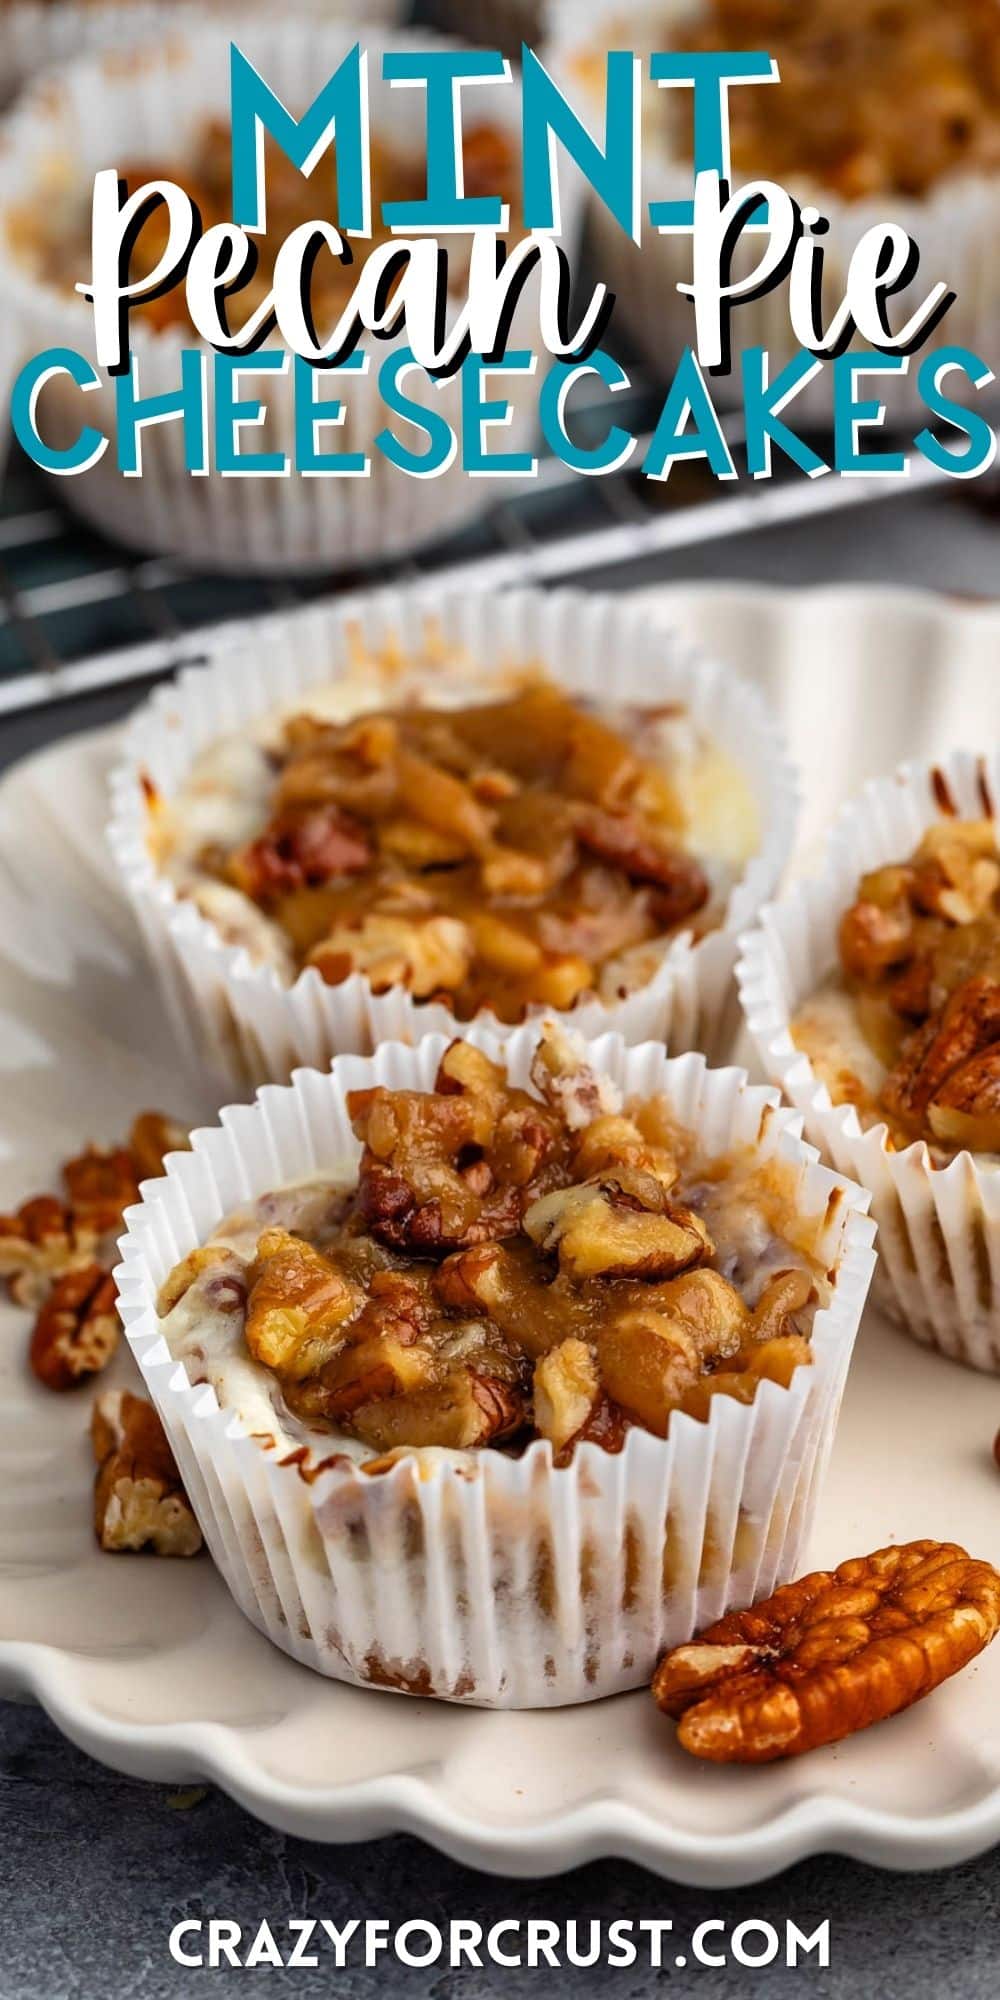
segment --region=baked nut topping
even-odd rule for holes
[[[331,987],[362,976],[376,995],[403,988],[418,1002],[441,1002],[463,1021],[487,1009],[512,1024],[534,1007],[568,1011],[586,995],[609,1001],[651,979],[668,939],[683,931],[700,937],[720,921],[739,846],[756,810],[742,774],[701,737],[685,713],[622,707],[604,713],[528,670],[495,671],[479,700],[469,703],[469,663],[447,655],[421,677],[418,659],[392,673],[374,660],[366,696],[396,703],[332,721],[322,713],[330,691],[315,693],[316,711],[268,718],[251,739],[226,739],[202,753],[177,797],[150,820],[150,849],[178,887],[230,938],[279,966],[290,981],[310,967]],[[714,787],[738,802],[726,850],[703,862],[692,850],[711,816],[702,796]],[[684,791],[695,768],[703,791]],[[449,705],[432,706],[438,684]]]
[[[1000,26],[992,0],[951,0],[947,8],[928,0],[819,0],[798,8],[783,0],[705,0],[683,25],[683,49],[715,52],[764,48],[779,61],[781,86],[732,91],[730,114],[733,165],[742,179],[763,176],[790,184],[806,175],[850,201],[882,194],[924,195],[946,176],[995,172],[1000,161]]]
[[[993,1640],[1000,1625],[1000,1573],[955,1545],[922,1540],[843,1563],[833,1573],[817,1572],[785,1587],[753,1608],[726,1616],[695,1640],[666,1654],[651,1687],[659,1707],[679,1721],[678,1742],[693,1755],[715,1762],[764,1763],[830,1744],[900,1712],[961,1670]]]
[[[105,1391],[94,1402],[90,1434],[97,1467],[94,1502],[95,1535],[103,1551],[114,1552],[150,1550],[159,1556],[187,1557],[199,1553],[203,1540],[159,1419],[151,1404],[127,1391]]]
[[[210,1367],[212,1354],[249,1357],[267,1373],[274,1405],[301,1425],[332,1429],[380,1456],[408,1448],[522,1447],[534,1436],[547,1437],[560,1464],[586,1439],[617,1451],[634,1423],[665,1437],[677,1411],[704,1421],[717,1393],[750,1403],[764,1380],[787,1387],[797,1367],[811,1364],[811,1321],[826,1281],[801,1248],[774,1237],[749,1299],[718,1265],[758,1270],[764,1213],[753,1210],[753,1176],[733,1197],[733,1213],[750,1249],[740,1254],[726,1238],[725,1174],[713,1181],[713,1227],[698,1210],[683,1153],[657,1103],[623,1107],[587,1063],[585,1045],[558,1031],[538,1045],[528,1090],[511,1085],[504,1068],[464,1041],[445,1049],[432,1090],[363,1089],[348,1095],[348,1112],[363,1149],[354,1186],[331,1197],[329,1183],[315,1182],[265,1197],[222,1225],[214,1242],[188,1256],[168,1279],[158,1303],[171,1347]]]
[[[842,976],[870,1057],[881,1071],[876,1088],[862,1086],[853,1072],[862,1067],[845,1054],[840,1077],[829,1072],[830,1034],[810,1027],[807,1008],[793,1025],[794,1038],[815,1060],[836,1101],[855,1101],[866,1118],[884,1117],[896,1145],[922,1139],[943,1155],[965,1148],[978,1152],[1000,1152],[1000,857],[995,820],[964,821],[948,817],[931,825],[910,860],[876,869],[862,879],[857,898],[841,919],[839,941]]]
[[[138,1200],[140,1181],[160,1174],[166,1152],[187,1148],[187,1131],[158,1112],[140,1113],[125,1146],[104,1150],[92,1146],[63,1166],[64,1195],[36,1195],[12,1214],[0,1216],[0,1274],[14,1303],[37,1315],[28,1353],[32,1372],[45,1386],[63,1391],[103,1369],[117,1348],[119,1331],[111,1273],[124,1209]]]

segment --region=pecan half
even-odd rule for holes
[[[106,1366],[118,1346],[120,1331],[116,1307],[116,1289],[113,1278],[98,1264],[92,1263],[64,1272],[55,1282],[37,1318],[30,1342],[29,1359],[33,1373],[48,1389],[61,1392],[71,1389]]]
[[[763,1763],[830,1744],[908,1707],[960,1670],[992,1641],[1000,1625],[1000,1575],[990,1564],[973,1560],[958,1546],[924,1541],[890,1548],[802,1578],[751,1609],[726,1616],[693,1642],[668,1652],[654,1676],[652,1690],[659,1707],[679,1720],[678,1741],[685,1750],[709,1761]]]
[[[39,1196],[25,1202],[15,1215],[0,1217],[0,1278],[5,1279],[11,1300],[25,1309],[37,1312],[43,1304],[56,1277],[76,1263],[92,1262],[98,1238],[93,1230],[78,1230],[68,1205],[53,1196]]]
[[[98,1468],[95,1482],[94,1519],[96,1536],[101,1548],[110,1553],[150,1549],[160,1556],[188,1557],[202,1548],[202,1536],[158,1416],[150,1403],[126,1391],[107,1391],[96,1399],[91,1421],[91,1439]]]
[[[898,1062],[883,1087],[882,1104],[903,1125],[919,1129],[926,1118],[934,1132],[934,1106],[994,1120],[1000,1138],[994,1065],[976,1061],[1000,1044],[1000,983],[984,975],[968,978],[953,991],[942,1008],[905,1040]]]

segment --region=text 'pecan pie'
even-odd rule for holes
[[[371,235],[351,237],[343,262],[327,249],[315,258],[310,280],[312,313],[325,338],[347,307],[368,255],[392,239],[382,219],[382,204],[420,201],[426,192],[427,169],[423,151],[404,150],[384,132],[371,137]],[[69,291],[90,268],[92,187],[86,175],[70,175],[55,161],[43,187],[13,216],[11,232],[16,253],[43,282]],[[337,220],[336,164],[332,156],[311,179],[300,172],[269,136],[265,144],[267,228],[254,239],[259,256],[245,283],[234,292],[229,314],[235,331],[263,309],[274,289],[276,257],[289,234],[315,219]],[[170,181],[183,188],[195,204],[204,229],[225,225],[232,218],[232,140],[228,121],[213,117],[202,122],[184,159],[145,158],[119,160],[119,172],[130,193],[153,181]],[[515,220],[519,209],[520,163],[510,136],[496,124],[470,122],[463,136],[464,194],[502,198]],[[166,209],[161,201],[144,211],[130,247],[129,274],[133,285],[148,279],[164,259],[169,235]],[[155,329],[187,326],[186,294],[182,281],[135,305],[139,321]],[[450,246],[452,288],[467,284],[468,239],[458,238]]]

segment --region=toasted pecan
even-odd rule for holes
[[[693,1641],[669,1651],[653,1676],[652,1692],[660,1708],[679,1720],[678,1741],[690,1754],[715,1762],[764,1763],[836,1742],[906,1708],[962,1669],[991,1642],[1000,1626],[1000,1574],[988,1563],[971,1559],[961,1547],[927,1540],[889,1548],[804,1577],[748,1610],[728,1614]]]
[[[126,1391],[106,1391],[95,1400],[90,1434],[97,1466],[94,1500],[95,1533],[102,1549],[109,1552],[137,1552],[148,1548],[160,1556],[190,1557],[202,1547],[201,1533],[158,1416],[150,1403]]]
[[[73,1388],[105,1367],[117,1349],[120,1335],[114,1279],[98,1264],[92,1263],[65,1272],[57,1278],[37,1317],[29,1348],[30,1367],[38,1380],[46,1387],[59,1393]]]

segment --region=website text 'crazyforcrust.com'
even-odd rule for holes
[[[411,1968],[498,1965],[505,1968],[632,1967],[641,1964],[657,1969],[738,1965],[750,1970],[776,1964],[830,1966],[830,1920],[821,1920],[812,1928],[751,1917],[732,1925],[723,1918],[706,1919],[685,1935],[667,1918],[604,1921],[586,1918],[558,1921],[510,1917],[487,1926],[471,1919],[455,1919],[443,1926],[419,1917],[395,1924],[385,1919],[352,1919],[338,1925],[327,1919],[294,1919],[273,1924],[265,1920],[254,1926],[222,1918],[185,1918],[175,1923],[169,1935],[169,1952],[175,1963],[194,1968],[275,1966],[289,1968],[374,1966],[386,1959]]]

